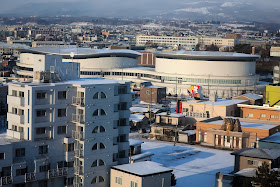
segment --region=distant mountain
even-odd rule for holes
[[[134,18],[145,17],[169,19],[171,18],[193,20],[212,20],[223,21],[227,20],[234,21],[248,21],[265,22],[280,23],[280,12],[278,8],[280,8],[280,2],[277,0],[266,0],[265,2],[260,0],[232,0],[227,2],[223,0],[202,1],[184,0],[110,0],[94,1],[84,0],[78,1],[72,0],[68,2],[62,2],[44,2],[26,3],[15,8],[9,7],[1,11],[0,10],[0,15],[17,16],[59,16],[63,15],[80,16],[111,17],[118,17],[122,18],[127,17]]]

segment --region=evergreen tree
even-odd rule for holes
[[[176,186],[177,181],[175,176],[172,172],[171,174],[171,186]]]
[[[274,170],[270,170],[269,167],[269,165],[265,162],[263,162],[262,166],[259,166],[256,172],[256,177],[253,177],[253,182],[256,184],[261,186],[262,187],[275,187],[280,186],[279,172]]]

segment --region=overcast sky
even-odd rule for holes
[[[276,22],[280,22],[278,18],[280,15],[280,0],[196,0],[198,1],[190,0],[45,0],[0,0],[0,14],[7,14],[12,15],[18,13],[17,15],[35,15],[39,16],[43,13],[43,15],[57,16],[55,14],[79,16],[83,15],[88,16],[99,16],[101,17],[112,16],[116,17],[133,16],[167,15],[175,13],[183,13],[186,17],[195,16],[193,17],[200,16],[204,19],[208,16],[216,17],[223,17],[225,20],[231,17],[244,19],[249,21],[254,19],[264,21],[266,20]],[[59,3],[59,5],[55,7],[55,3]]]

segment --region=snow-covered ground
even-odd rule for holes
[[[233,171],[234,161],[234,156],[230,155],[231,151],[226,151],[195,146],[183,144],[177,144],[173,147],[173,143],[169,142],[149,141],[145,141],[142,145],[142,152],[150,152],[156,155],[152,156],[152,161],[159,163],[166,167],[173,169],[173,173],[175,174],[177,181],[177,187],[186,187],[184,186],[192,187],[215,187],[215,174],[218,172],[225,173]]]

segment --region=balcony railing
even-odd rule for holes
[[[84,139],[84,132],[82,132],[72,131],[72,137],[75,139],[80,140]]]
[[[75,166],[74,171],[75,174],[78,175],[83,174],[83,166]]]
[[[84,115],[78,114],[72,114],[72,122],[77,123],[84,123],[85,122]]]
[[[83,149],[76,149],[75,152],[75,157],[83,158],[82,157],[84,156],[84,152]]]
[[[32,172],[34,173],[26,173],[25,176],[25,182],[31,182],[36,181],[36,173]]]
[[[67,167],[63,167],[63,168],[52,169],[48,171],[48,176],[49,180],[51,178],[55,178],[60,177],[67,176],[68,172],[68,168]]]
[[[0,186],[2,186],[12,184],[13,180],[12,181],[12,176],[3,176],[5,177],[1,177],[0,180]]]
[[[75,95],[72,99],[72,103],[76,105],[84,106],[85,104],[85,98],[83,97],[75,97]]]

